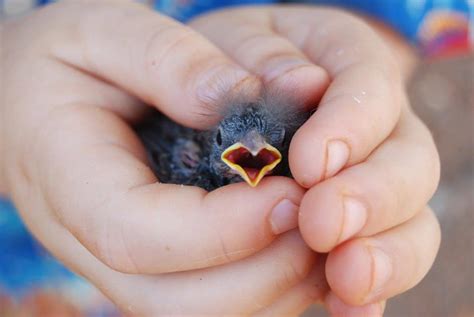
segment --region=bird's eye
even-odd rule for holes
[[[216,142],[218,146],[221,146],[222,144],[222,139],[221,130],[220,128],[217,132],[216,137]]]

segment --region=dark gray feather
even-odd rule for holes
[[[308,113],[288,102],[284,102],[281,98],[271,98],[267,96],[256,101],[237,100],[235,99],[228,102],[222,115],[223,119],[214,127],[207,131],[200,131],[179,125],[157,111],[136,127],[136,131],[144,145],[153,171],[161,182],[179,184],[199,186],[209,191],[228,184],[243,180],[221,161],[221,154],[223,150],[245,136],[251,130],[256,130],[269,143],[278,149],[283,157],[282,161],[272,173],[276,175],[291,176],[288,164],[288,150],[291,139],[296,131],[308,118]]]

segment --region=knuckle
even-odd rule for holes
[[[420,118],[413,114],[417,123],[419,127],[420,136],[417,142],[422,142],[426,145],[422,147],[417,146],[420,143],[414,144],[420,153],[419,157],[422,158],[425,178],[429,185],[428,187],[430,196],[434,193],[439,184],[441,172],[440,158],[438,150],[432,134],[428,127],[422,122]]]
[[[152,30],[148,36],[148,40],[143,43],[145,43],[144,54],[144,60],[147,64],[145,69],[160,69],[161,66],[166,64],[166,62],[170,57],[173,58],[177,51],[184,50],[188,47],[193,45],[195,41],[196,33],[190,29],[174,24],[168,24],[162,25],[157,25],[151,28]]]
[[[303,300],[305,302],[313,303],[323,299],[325,294],[325,288],[327,288],[327,286],[320,286],[322,285],[315,283],[313,283],[308,285],[305,289],[302,294]]]
[[[139,272],[139,269],[136,263],[133,259],[133,255],[131,252],[132,248],[130,248],[129,243],[130,243],[124,230],[126,226],[121,222],[117,223],[116,221],[106,221],[98,231],[96,242],[94,244],[95,254],[97,258],[111,269],[124,273],[135,274]]]
[[[280,274],[281,278],[276,280],[275,284],[275,288],[281,293],[288,289],[290,287],[296,284],[301,281],[307,276],[308,272],[308,268],[304,266],[299,265],[290,259],[289,259],[282,268]]]
[[[210,262],[209,265],[213,265],[233,262],[242,258],[254,252],[254,248],[249,248],[231,239],[229,235],[222,232],[217,231],[215,235],[216,236],[213,240],[217,243],[214,246],[213,251],[208,260]]]
[[[248,52],[253,52],[254,57],[257,54],[261,57],[253,62],[257,67],[265,63],[269,59],[279,59],[287,57],[294,57],[295,53],[293,52],[288,42],[281,37],[279,37],[268,31],[262,31],[260,32],[254,32],[248,35],[236,44],[233,55],[238,56],[244,56],[248,55]]]
[[[85,237],[89,243],[95,256],[102,262],[110,268],[118,272],[134,274],[141,272],[134,257],[132,242],[133,231],[126,231],[133,228],[122,215],[127,212],[120,208],[123,204],[123,200],[116,195],[107,197],[93,207],[97,211],[90,215],[90,221],[87,223],[89,227],[87,231],[92,234]],[[103,216],[92,216],[98,214]]]
[[[101,262],[105,264],[110,268],[117,271],[116,261],[113,255],[113,251],[110,250],[110,234],[108,231],[108,226],[103,226],[97,233],[97,237],[92,247],[94,251],[95,255]]]
[[[230,253],[228,244],[226,240],[222,234],[218,234],[218,238],[217,241],[219,241],[218,254],[219,257],[223,259],[224,259],[225,262],[232,262],[233,259],[232,254],[234,252],[231,252]]]
[[[258,32],[254,31],[243,38],[240,42],[236,43],[235,50],[237,55],[243,51],[248,51],[254,49],[257,47],[264,47],[268,45],[268,44],[272,44],[275,40],[275,35],[267,31],[262,31]]]
[[[432,240],[436,246],[435,251],[435,256],[439,248],[442,235],[442,231],[441,229],[440,222],[435,212],[430,206],[426,206],[422,213],[422,215],[426,215],[429,220],[427,220],[431,223],[431,227],[432,231],[431,234],[433,235],[434,239]]]

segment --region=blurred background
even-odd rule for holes
[[[433,268],[418,286],[389,302],[386,311],[386,317],[416,317],[421,316],[444,317],[461,317],[474,316],[474,139],[474,55],[465,55],[460,57],[430,60],[421,64],[407,86],[412,105],[431,130],[439,149],[442,165],[441,183],[431,203],[441,222],[443,237],[440,250]],[[53,258],[29,235],[11,204],[0,196],[0,317],[46,316],[50,317],[87,316],[120,316],[111,303],[89,284],[66,269]],[[0,0],[1,13],[13,15],[25,13],[35,0]],[[321,307],[313,306],[303,316],[325,316]]]

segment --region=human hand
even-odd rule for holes
[[[318,256],[305,245],[297,232],[297,208],[304,191],[295,181],[281,177],[267,178],[255,190],[242,182],[208,193],[198,188],[157,183],[146,162],[143,148],[130,126],[146,114],[145,102],[153,105],[180,123],[195,127],[206,127],[214,119],[200,114],[210,111],[207,102],[242,86],[260,86],[260,81],[191,29],[136,4],[123,1],[71,1],[51,5],[22,20],[9,22],[5,26],[2,56],[5,94],[2,105],[0,155],[8,195],[12,198],[28,227],[51,252],[73,270],[89,279],[127,313],[140,315],[185,314],[248,314],[269,306],[305,278]],[[314,80],[321,93],[328,78],[321,71]]]
[[[299,228],[304,239],[314,251],[329,253],[325,267],[325,274],[330,290],[322,299],[321,269],[310,275],[318,283],[306,281],[306,287],[295,288],[273,306],[288,313],[298,313],[313,301],[323,300],[331,314],[349,316],[374,316],[383,314],[385,300],[407,290],[417,284],[429,270],[439,247],[440,235],[439,225],[433,213],[426,205],[437,186],[439,175],[439,162],[437,152],[429,132],[411,110],[404,89],[405,66],[388,45],[398,45],[393,38],[385,37],[386,42],[359,18],[337,10],[304,6],[283,6],[234,9],[203,16],[192,22],[191,26],[200,32],[247,69],[262,78],[266,85],[294,96],[307,106],[314,103],[324,82],[315,83],[314,78],[325,70],[331,78],[331,82],[320,103],[317,112],[296,133],[290,147],[290,167],[297,182],[308,189],[300,205]],[[276,312],[270,308],[262,312],[274,316]],[[293,298],[301,298],[299,303]]]

